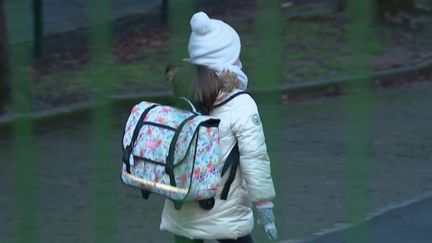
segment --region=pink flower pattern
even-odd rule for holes
[[[213,161],[210,161],[208,165],[208,171],[209,173],[214,174],[214,165]]]
[[[184,193],[163,191],[133,180],[126,176],[122,176],[123,181],[127,184],[145,189],[165,196],[174,200],[183,200],[190,201],[214,196],[219,187],[221,176],[221,172],[223,164],[219,161],[220,149],[218,127],[207,128],[197,126],[202,122],[210,118],[207,116],[199,116],[187,122],[180,133],[175,147],[174,160],[175,170],[174,168],[175,179],[179,188],[190,190],[186,198]],[[170,144],[175,132],[164,128],[154,126],[144,125],[140,132],[135,146],[133,150],[133,154],[148,159],[162,163],[164,163],[168,154]],[[146,117],[146,121],[152,121],[176,128],[185,119],[192,114],[189,112],[166,106],[158,106],[152,109]],[[139,159],[131,168],[131,173],[140,178],[153,181],[159,183],[170,185],[170,181],[169,177],[165,172],[165,166],[148,162]],[[142,113],[145,109],[154,104],[149,102],[142,102],[133,108],[127,122],[123,141],[124,147],[130,143],[135,127]],[[197,128],[199,131],[199,139],[195,148],[196,136],[192,136]],[[195,164],[193,164],[195,154]]]

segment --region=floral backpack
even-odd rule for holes
[[[238,164],[239,157],[237,144],[230,153],[225,163],[219,160],[220,150],[219,132],[218,127],[220,120],[198,113],[189,100],[185,99],[192,107],[191,111],[145,101],[134,106],[126,123],[123,138],[123,164],[121,176],[123,183],[141,189],[143,198],[148,198],[150,193],[156,193],[173,201],[176,209],[180,209],[183,202],[190,201],[197,201],[203,209],[211,209],[214,204],[214,198],[220,186],[222,177],[230,167],[230,174],[222,192],[221,199],[226,199],[231,184],[234,179]]]

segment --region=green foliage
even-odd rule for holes
[[[171,64],[166,68],[165,72],[165,76],[168,82],[169,81],[172,88],[173,94],[177,97],[186,97],[190,99],[194,98],[195,91],[196,77],[196,69],[194,65],[185,62],[179,63]]]
[[[281,39],[283,36],[282,32],[283,28],[283,22],[280,7],[278,1],[261,0],[256,2],[258,3],[255,24],[255,35],[258,40],[258,45],[254,48],[246,51],[252,52],[253,63],[255,66],[250,70],[250,74],[257,82],[257,86],[264,88],[271,88],[279,86],[282,79],[282,70],[283,52],[281,51],[283,47]]]

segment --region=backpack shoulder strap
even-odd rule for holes
[[[239,152],[238,145],[237,142],[229,154],[224,164],[222,171],[222,177],[226,172],[230,167],[231,167],[228,178],[224,186],[221,194],[221,198],[222,200],[226,200],[227,199],[231,184],[233,183],[239,164],[240,155]]]
[[[246,94],[247,95],[251,96],[248,92],[244,91],[240,91],[242,92],[238,92],[234,94],[227,99],[220,103],[214,106],[214,108],[217,108],[222,106],[230,101],[236,97],[242,95]]]
[[[195,106],[188,98],[184,97],[179,97],[179,99],[185,102],[188,106],[188,110],[189,110],[194,113],[198,113],[198,112]]]
[[[230,169],[229,175],[227,180],[224,186],[221,194],[221,198],[222,200],[226,200],[228,196],[228,195],[231,185],[233,182],[239,166],[240,161],[240,155],[238,146],[237,142],[229,154],[226,160],[222,169],[222,176],[224,176],[226,172]],[[229,102],[238,96],[243,95],[247,95],[251,96],[248,92],[244,91],[243,91],[236,93],[221,103],[218,104],[214,106],[215,108],[220,107]]]

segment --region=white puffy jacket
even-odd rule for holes
[[[270,168],[270,163],[265,142],[265,139],[256,103],[249,95],[243,94],[235,97],[225,104],[214,109],[210,115],[222,119],[219,126],[221,142],[221,159],[225,160],[237,140],[240,154],[240,166],[234,181],[231,186],[227,200],[220,200],[221,189],[219,192],[213,209],[207,211],[200,208],[197,202],[186,203],[177,211],[171,201],[166,200],[163,211],[160,229],[178,235],[193,239],[235,239],[250,234],[254,226],[252,203],[265,199],[274,199],[275,193]],[[221,95],[227,97],[239,91],[237,90],[229,94]],[[229,172],[222,179],[226,180]]]

